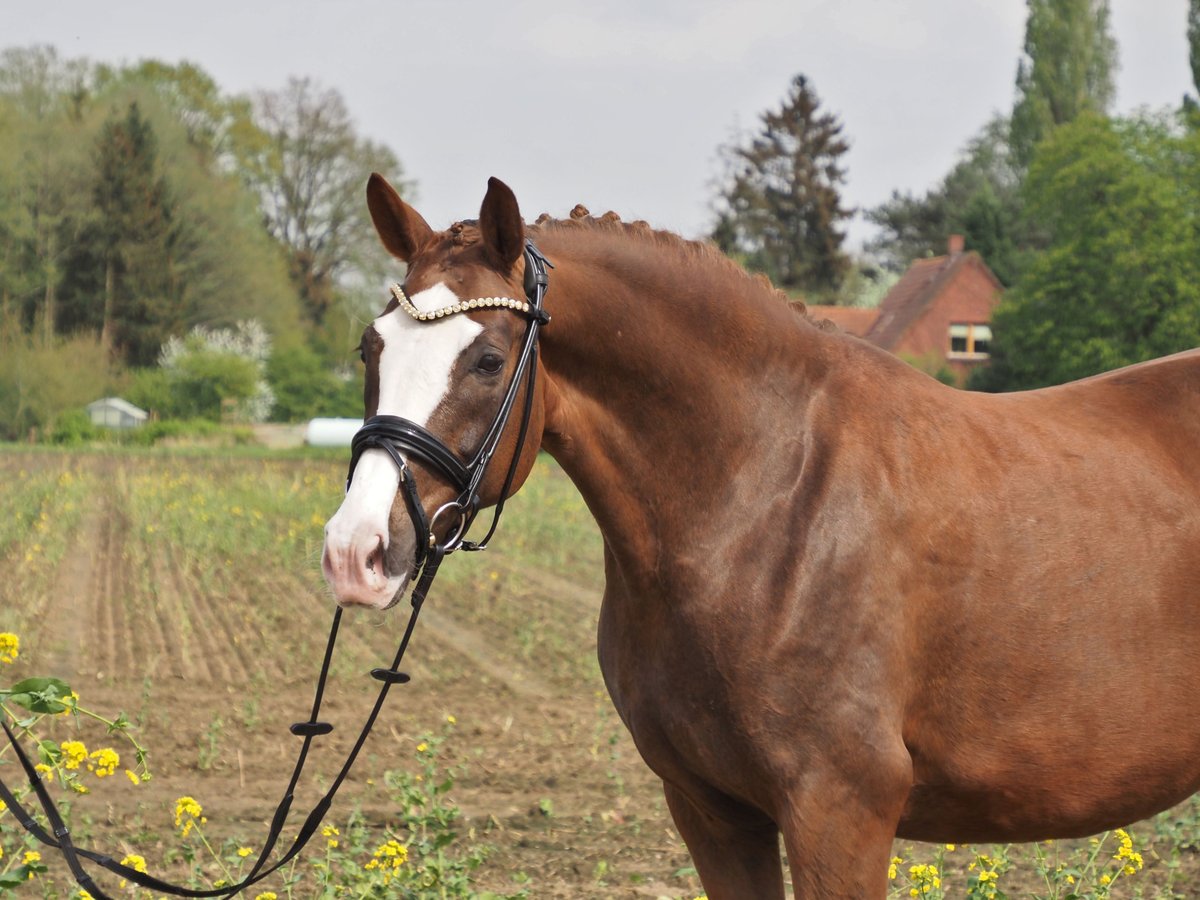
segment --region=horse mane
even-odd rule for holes
[[[690,240],[666,229],[655,229],[642,219],[625,223],[615,211],[609,211],[600,216],[593,216],[585,206],[577,204],[566,219],[555,218],[544,212],[527,228],[535,235],[540,231],[572,231],[586,229],[652,245],[678,257],[689,267],[698,263],[714,267],[736,286],[770,296],[777,302],[783,303],[803,321],[821,330],[838,330],[837,326],[827,320],[811,317],[803,300],[794,299],[775,286],[762,273],[750,273],[726,255],[711,241]],[[450,231],[456,243],[473,243],[477,235],[475,220],[463,220],[451,226]]]

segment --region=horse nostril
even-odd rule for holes
[[[371,551],[366,560],[366,567],[370,572],[375,573],[376,569],[376,560],[380,565],[381,574],[387,575],[384,565],[385,561],[385,547],[383,539],[381,537],[378,543],[374,550]]]

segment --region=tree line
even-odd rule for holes
[[[1194,92],[1185,94],[1175,109],[1112,115],[1118,59],[1108,0],[1027,0],[1026,38],[1016,69],[1013,108],[993,118],[968,142],[957,163],[936,186],[921,195],[899,192],[864,216],[880,229],[865,259],[854,260],[843,250],[844,224],[853,213],[839,197],[847,173],[841,158],[850,147],[839,117],[822,109],[810,79],[797,75],[779,109],[763,113],[756,133],[723,149],[726,171],[718,189],[713,240],[749,267],[767,273],[778,285],[822,302],[854,303],[883,271],[902,271],[912,260],[941,252],[950,233],[962,234],[1008,288],[994,318],[993,364],[975,374],[972,388],[1010,390],[1053,384],[1200,345],[1200,0],[1189,0],[1185,22]]]
[[[107,387],[161,402],[163,396],[142,373],[157,369],[165,342],[193,330],[231,328],[246,320],[262,323],[274,344],[268,373],[277,384],[276,417],[295,418],[322,412],[356,413],[360,404],[349,351],[358,322],[374,307],[387,264],[362,203],[362,188],[370,171],[380,171],[412,190],[393,152],[357,134],[341,95],[304,79],[292,79],[281,89],[229,96],[199,66],[148,61],[120,68],[63,59],[49,46],[0,51],[0,356],[0,435],[22,436],[28,428],[48,425],[61,394],[44,396],[50,373],[33,373],[38,365],[72,368],[72,360],[88,359],[85,402]]]
[[[410,194],[414,191],[394,153],[358,134],[339,93],[297,77],[279,89],[230,96],[196,65],[148,61],[116,67],[62,58],[49,46],[0,51],[0,437],[16,438],[52,424],[57,413],[111,391],[167,415],[218,417],[228,409],[266,410],[281,421],[360,411],[359,382],[349,351],[390,264],[375,237],[360,195],[369,171],[380,171]],[[780,107],[763,112],[756,132],[721,149],[726,166],[716,190],[713,240],[728,253],[788,291],[826,302],[856,302],[916,258],[940,252],[949,233],[962,233],[1009,288],[994,318],[993,362],[971,386],[999,391],[1055,383],[1200,344],[1200,0],[1189,0],[1186,28],[1194,87],[1177,109],[1112,116],[1118,48],[1111,32],[1108,0],[1028,0],[1025,44],[1016,66],[1014,105],[971,138],[951,171],[925,194],[897,193],[865,215],[880,231],[865,257],[854,259],[843,247],[850,210],[841,199],[849,141],[839,117],[823,108],[810,78],[795,76]],[[240,335],[257,333],[249,322],[264,327],[254,353],[233,360]],[[197,378],[211,381],[210,402],[197,408]]]

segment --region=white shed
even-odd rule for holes
[[[111,397],[97,400],[87,405],[86,410],[91,422],[95,425],[112,428],[130,428],[142,426],[150,417],[147,412],[120,398]]]

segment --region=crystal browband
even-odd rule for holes
[[[498,297],[481,298],[458,302],[438,309],[425,312],[421,311],[411,302],[402,286],[398,284],[391,284],[391,292],[400,308],[410,316],[419,321],[428,321],[471,310],[489,308],[500,308],[509,309],[527,315],[533,315],[533,308],[529,303],[510,298]]]

